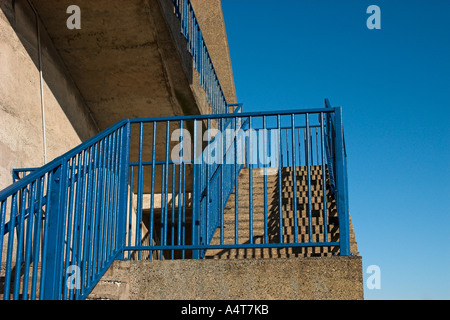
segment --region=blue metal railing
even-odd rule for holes
[[[71,299],[82,299],[86,297],[110,265],[119,255],[123,246],[121,232],[123,228],[119,213],[124,211],[128,168],[128,158],[129,123],[122,121],[76,148],[39,169],[25,171],[31,172],[0,193],[0,258],[2,269],[2,293],[4,299],[44,299],[48,300]]]
[[[164,144],[158,144],[155,137],[152,145],[147,147],[153,156],[149,161],[143,161],[141,152],[137,162],[130,164],[134,181],[140,181],[138,187],[130,187],[128,214],[128,241],[124,249],[129,259],[133,251],[139,259],[150,259],[203,258],[208,250],[219,249],[312,247],[339,247],[341,255],[349,255],[348,210],[346,195],[346,170],[343,155],[335,151],[342,149],[343,137],[339,131],[340,107],[297,111],[191,116],[169,118],[129,120],[138,127],[140,137],[145,135],[144,126],[165,132],[166,139]],[[278,190],[278,212],[279,230],[276,238],[266,229],[263,236],[264,243],[255,243],[253,231],[255,215],[254,206],[254,169],[261,169],[265,178],[270,170],[276,169],[278,185],[282,186],[286,168],[291,168],[293,183],[288,191],[293,195],[293,212],[299,212],[296,196],[299,191],[296,180],[301,166],[306,167],[306,174],[308,198],[306,208],[310,226],[312,219],[312,169],[320,166],[322,177],[322,192],[324,229],[322,241],[314,241],[310,227],[308,241],[301,240],[297,215],[293,216],[294,227],[291,240],[285,241],[283,232],[283,189]],[[339,218],[339,241],[329,241],[327,188],[336,189],[337,194],[345,197],[336,199]],[[236,230],[234,238],[225,240],[226,226],[224,222],[225,206],[230,206],[230,195],[234,193],[234,220],[232,224]],[[169,140],[172,136],[170,128],[190,128],[176,138],[176,142],[182,146],[178,153],[179,159],[169,158],[171,148]],[[267,180],[264,178],[264,210],[265,228],[267,228],[268,207]],[[243,166],[253,170],[248,170],[248,185],[242,187],[239,178]],[[242,216],[250,222],[246,226],[248,232],[243,238],[239,233]],[[336,186],[326,184],[331,172],[335,172]],[[327,140],[332,144],[333,158],[327,156]],[[145,181],[151,182],[145,203],[144,197]],[[248,196],[242,200],[241,191],[245,191]],[[218,241],[211,243],[214,236]],[[156,188],[155,182],[162,187]],[[332,126],[327,122],[328,117]]]
[[[181,33],[184,35],[188,42],[188,49],[194,60],[195,69],[200,73],[200,82],[206,92],[207,101],[211,104],[213,114],[221,114],[228,113],[228,105],[222,88],[205,41],[203,37],[202,32],[190,0],[172,0],[175,8],[175,13],[181,24]]]
[[[280,112],[244,113],[238,105],[233,114],[209,115],[124,120],[41,168],[32,170],[24,177],[0,193],[0,249],[1,273],[0,293],[6,299],[84,299],[115,259],[201,259],[212,249],[238,249],[318,247],[338,247],[341,255],[350,255],[346,157],[341,108],[328,108]],[[321,190],[324,204],[319,214],[324,220],[321,239],[313,238],[311,228],[304,234],[299,227],[300,211],[305,213],[310,227],[313,213],[311,184],[313,177],[312,171],[321,168],[322,179]],[[329,215],[327,191],[334,182],[334,195],[339,222],[339,239],[330,240],[327,220]],[[304,207],[297,206],[298,178],[307,180],[307,200]],[[270,170],[279,186],[271,201],[276,210],[269,213],[268,180]],[[264,216],[264,226],[260,241],[256,242],[255,222],[258,214]],[[291,194],[293,216],[288,217],[284,206],[285,192]],[[265,197],[257,203],[254,187],[261,186]],[[269,229],[269,220],[277,222],[277,228]],[[232,239],[224,236],[231,226]],[[263,174],[263,180],[258,180],[257,171]],[[287,173],[293,183],[285,183]],[[258,213],[255,208],[262,205],[264,210]],[[286,226],[286,219],[292,219],[292,225]],[[226,226],[225,219],[233,222]]]

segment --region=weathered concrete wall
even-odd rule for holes
[[[43,166],[44,161],[43,123],[42,117],[37,27],[35,14],[26,0],[16,0],[13,5],[12,0],[0,0],[0,190],[12,183],[11,172],[12,168],[35,167]],[[81,95],[56,51],[41,23],[40,31],[42,54],[43,90],[45,117],[46,154],[48,162],[99,132]]]
[[[362,261],[360,257],[326,257],[322,258],[261,259],[239,260],[183,260],[161,261],[116,261],[90,295],[89,299],[136,300],[243,300],[337,300],[341,299],[350,300],[358,300],[363,299]]]

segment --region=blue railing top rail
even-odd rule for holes
[[[197,115],[192,115],[169,117],[143,118],[126,119],[132,123],[145,122],[159,122],[168,121],[191,120],[202,120],[224,118],[232,118],[237,117],[241,118],[250,117],[276,116],[291,115],[293,114],[298,115],[307,114],[334,113],[334,108],[314,108],[310,109],[297,109],[278,111],[249,112],[235,113],[219,114]]]

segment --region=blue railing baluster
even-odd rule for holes
[[[169,163],[170,141],[170,121],[166,121],[166,140],[165,167],[165,182],[164,187],[165,185],[164,196],[164,233],[163,237],[164,241],[164,245],[167,245],[168,229],[168,210],[169,208],[168,204],[169,182],[169,172],[170,168]]]
[[[14,229],[16,213],[17,209],[17,195],[18,191],[12,195],[11,209],[10,212],[9,232],[8,239],[7,256],[5,272],[4,293],[4,300],[9,300],[10,298],[11,271],[12,261],[12,254],[13,248],[14,234],[13,229]]]
[[[142,164],[143,150],[143,122],[141,122],[139,129],[139,154],[138,163],[139,161],[138,168],[138,189],[137,198],[136,231],[136,239],[135,241],[137,245],[141,245],[142,233],[142,212],[143,190],[143,181],[144,173],[143,175],[144,168]],[[141,260],[141,253],[139,250],[138,255],[138,259]]]
[[[323,212],[324,238],[324,242],[328,242],[328,213],[327,198],[326,175],[325,155],[325,151],[324,118],[324,114],[320,113],[320,129],[321,135],[321,151],[322,173],[322,189],[323,195],[322,200],[323,208]]]
[[[26,236],[27,236],[25,248],[25,258],[23,284],[23,289],[22,300],[28,300],[29,273],[29,267],[30,269],[32,246],[31,248],[32,242],[32,235],[34,219],[34,211],[36,188],[36,181],[33,181],[31,185],[31,193],[28,200],[28,206],[30,209],[30,214],[28,219]],[[0,259],[1,262],[1,256]]]
[[[40,250],[41,227],[41,223],[43,216],[43,212],[42,208],[43,204],[43,197],[45,177],[41,177],[39,180],[38,197],[39,197],[38,204],[38,213],[36,216],[35,235],[35,239],[33,247],[33,260],[32,279],[31,296],[31,300],[35,300],[37,295],[38,265]]]
[[[253,177],[254,159],[252,135],[252,118],[251,115],[248,119],[249,123],[249,140],[248,151],[247,151],[249,155],[249,243],[253,245]]]
[[[293,208],[294,230],[294,243],[298,243],[298,221],[297,198],[297,168],[296,164],[295,139],[295,114],[291,114],[291,122],[292,150],[292,166],[293,188]]]
[[[267,127],[266,120],[266,116],[263,116],[263,153],[264,159],[263,168],[263,172],[264,178],[263,176],[264,184],[264,243],[268,243],[268,205],[267,200],[268,202],[267,187],[267,165],[268,154],[266,154],[266,131]],[[270,145],[270,139],[269,141],[269,147]]]
[[[153,123],[152,144],[152,166],[151,187],[150,211],[149,232],[149,240],[151,245],[153,240],[154,220],[154,200],[155,194],[154,196],[155,191],[156,163],[155,165],[156,159],[156,142],[157,126],[157,122],[155,121],[151,123]],[[153,251],[150,250],[149,255],[149,259],[152,260],[152,257]]]
[[[306,126],[307,154],[306,158],[307,160],[307,179],[308,201],[308,228],[309,242],[313,242],[312,235],[312,205],[311,200],[312,202],[311,195],[311,159],[312,155],[311,142],[310,128],[309,121],[309,114],[306,114],[305,117]]]
[[[226,134],[224,126],[224,120],[222,117],[220,120],[221,137],[220,159],[223,161],[223,165],[220,168],[220,198],[219,202],[220,208],[219,214],[220,220],[220,244],[224,245],[224,218],[225,202],[224,204],[225,193],[224,188],[225,190],[225,177],[224,177],[226,165],[224,155],[225,157],[227,147],[226,142],[226,138],[225,134]]]
[[[177,239],[177,243],[178,245],[182,245],[182,240],[181,242],[182,236],[182,197],[185,198],[182,194],[182,188],[183,174],[184,158],[183,160],[184,154],[184,144],[183,137],[184,123],[182,119],[180,122],[180,140],[179,140],[181,148],[180,147],[179,162],[179,168],[178,191],[178,222]]]
[[[131,246],[132,240],[132,232],[133,212],[133,201],[134,173],[134,166],[130,166],[130,188],[129,197],[128,224],[128,245]],[[131,251],[129,251],[128,254],[128,259],[132,258],[131,257]],[[153,209],[153,204],[152,207]]]
[[[235,222],[235,244],[237,245],[239,242],[239,222],[238,218],[239,210],[239,186],[238,182],[239,178],[238,159],[238,138],[237,136],[234,140],[234,171],[235,181],[234,185],[235,189],[235,218],[234,216]],[[234,118],[234,125],[237,131],[237,121],[238,117]],[[236,134],[240,135],[240,130],[238,134],[236,131]]]
[[[282,194],[283,190],[282,179],[283,155],[283,147],[282,149],[283,143],[281,127],[281,116],[277,114],[277,127],[279,139],[279,146],[278,144],[279,152],[279,156],[278,179],[278,199],[279,221],[279,235],[280,239],[279,240],[281,245],[284,241],[283,228],[283,205]]]
[[[171,204],[172,209],[171,224],[171,243],[173,247],[175,244],[175,201],[176,195],[175,191],[176,179],[176,165],[174,162],[172,165],[172,193],[171,200],[172,206]],[[174,258],[174,250],[171,250],[171,255],[172,261]]]
[[[20,278],[22,259],[23,244],[24,226],[24,218],[25,214],[26,200],[28,192],[26,188],[22,190],[20,210],[19,217],[18,236],[18,240],[16,254],[15,273],[14,284],[13,299],[18,301],[19,296],[20,282]]]
[[[64,284],[67,284],[68,276],[67,269],[69,264],[70,258],[70,252],[69,247],[71,242],[72,230],[71,221],[72,223],[73,205],[73,196],[74,184],[75,166],[76,158],[72,158],[70,164],[71,162],[70,168],[69,177],[68,181],[70,182],[69,204],[68,213],[69,215],[67,221],[67,247],[65,255],[64,264],[64,269],[65,273],[64,280]],[[63,287],[63,300],[67,300],[68,287],[65,285]]]

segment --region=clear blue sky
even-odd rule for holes
[[[295,109],[323,107],[325,97],[335,106],[342,106],[348,155],[350,208],[360,253],[363,258],[364,284],[368,275],[366,271],[369,265],[378,265],[381,270],[381,290],[369,290],[365,287],[365,299],[450,299],[450,110],[450,0],[414,1],[382,1],[346,0],[338,1],[308,0],[222,0],[238,99],[247,111]],[[378,5],[381,10],[381,30],[369,30],[365,24],[369,16],[366,12],[368,5]]]

